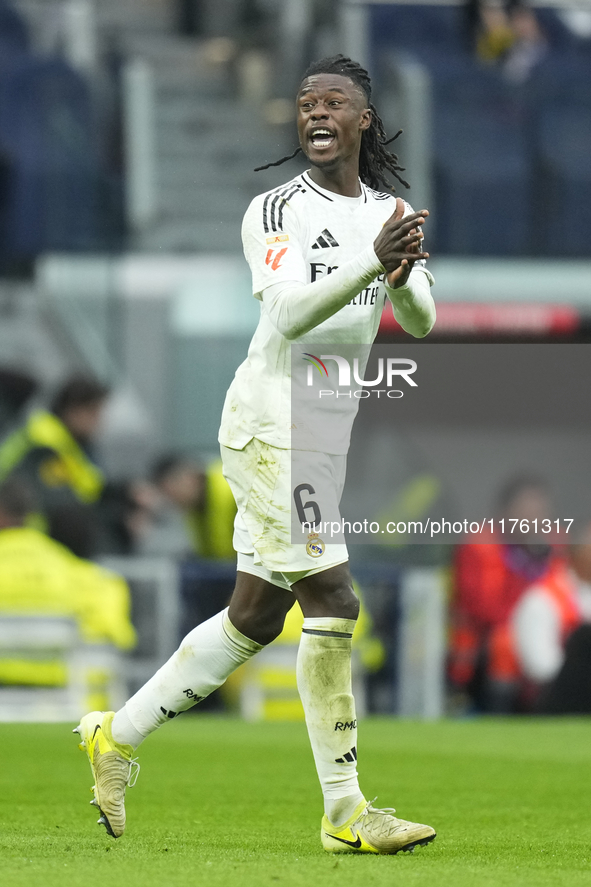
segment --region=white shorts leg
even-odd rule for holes
[[[255,564],[255,555],[237,552],[237,571],[241,572],[245,572],[263,579],[271,584],[286,590],[290,591],[292,586],[299,580],[326,570],[329,567],[321,566],[300,572],[281,573],[271,571],[261,564]],[[345,563],[349,560],[347,556],[341,563]],[[331,564],[330,566],[336,566],[339,564]]]
[[[234,537],[234,546],[237,552],[253,556],[253,566],[263,566],[272,574],[298,574],[288,585],[309,574],[319,572],[348,561],[348,551],[343,541],[333,542],[322,533],[308,533],[308,541],[292,543],[293,519],[298,526],[297,502],[306,507],[306,518],[314,519],[317,512],[327,521],[340,520],[338,505],[344,484],[346,457],[309,452],[297,454],[293,461],[295,474],[292,487],[292,451],[277,448],[254,438],[240,451],[221,446],[224,474],[233,492],[237,506]],[[318,512],[312,507],[311,502],[315,502]]]
[[[238,551],[237,554],[237,571],[241,572],[245,572],[263,579],[269,583],[286,590],[290,590],[290,586],[282,573],[271,571],[261,564],[255,564],[255,557],[254,553],[248,554]]]

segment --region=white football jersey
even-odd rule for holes
[[[314,344],[371,345],[377,333],[386,297],[382,274],[331,317],[297,339],[290,341],[277,330],[267,313],[262,294],[266,288],[279,283],[307,284],[329,274],[373,244],[383,225],[396,209],[396,200],[393,195],[375,191],[360,182],[361,194],[358,198],[345,197],[321,188],[305,172],[284,185],[254,198],[244,217],[242,231],[244,252],[252,273],[254,296],[261,300],[261,316],[245,360],[238,369],[226,396],[219,437],[220,442],[227,447],[241,449],[254,437],[279,448],[291,448],[291,346],[303,343],[313,349]],[[322,426],[327,427],[327,412],[333,411],[334,440],[304,447],[337,454],[347,453],[351,427],[359,404],[358,400],[335,399],[334,403],[321,402]],[[419,270],[417,262],[411,273],[423,273]],[[405,215],[414,210],[406,203]]]

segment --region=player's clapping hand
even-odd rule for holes
[[[387,282],[390,287],[395,288],[405,285],[416,260],[428,258],[428,253],[421,251],[421,242],[424,236],[418,227],[422,225],[429,214],[427,210],[413,213],[403,219],[404,209],[404,202],[401,198],[397,198],[395,211],[383,226],[382,230],[374,242],[374,248],[377,256],[387,271]]]

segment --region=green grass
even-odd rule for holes
[[[360,767],[364,792],[383,806],[396,805],[401,816],[436,825],[439,836],[432,846],[394,857],[328,856],[319,845],[321,802],[304,724],[245,724],[236,720],[196,715],[178,719],[150,738],[141,749],[142,771],[136,787],[128,792],[128,831],[116,842],[95,824],[98,813],[89,804],[90,772],[85,756],[77,750],[69,725],[0,725],[0,883],[4,886],[133,887],[213,885],[244,887],[387,885],[406,887],[498,887],[591,884],[591,721],[488,720],[421,724],[384,719],[363,721],[360,730]]]

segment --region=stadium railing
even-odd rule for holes
[[[121,654],[112,646],[85,643],[81,638],[76,620],[68,617],[44,615],[1,613],[0,618],[0,661],[7,671],[11,664],[22,672],[24,667],[24,677],[13,676],[14,684],[6,683],[0,686],[0,722],[45,722],[76,721],[87,709],[100,707],[119,708],[126,699],[126,691]],[[57,681],[43,685],[34,683],[36,663],[39,674],[44,666],[56,672]]]
[[[130,587],[132,604],[131,620],[137,632],[138,643],[135,649],[126,657],[123,667],[129,689],[132,693],[147,680],[175,651],[179,642],[181,612],[180,593],[180,567],[174,560],[167,558],[108,556],[100,559],[101,565],[123,577]]]

